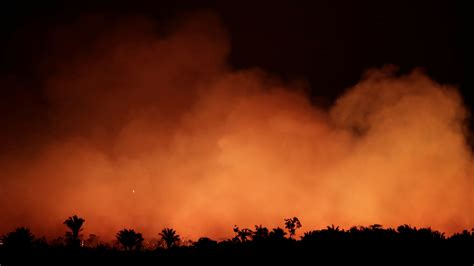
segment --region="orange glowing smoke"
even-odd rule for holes
[[[368,71],[361,81],[339,98],[328,111],[310,104],[304,87],[284,83],[260,70],[235,71],[225,62],[229,49],[228,36],[213,14],[199,14],[163,26],[144,19],[131,19],[126,22],[107,22],[99,17],[88,17],[54,30],[51,53],[44,76],[44,93],[50,109],[48,123],[38,128],[37,144],[30,154],[14,153],[0,157],[0,202],[1,206],[0,233],[21,225],[30,226],[36,234],[59,235],[66,231],[61,221],[74,213],[86,218],[85,232],[110,237],[124,227],[137,229],[147,237],[155,237],[164,226],[172,226],[184,237],[208,236],[217,238],[231,236],[233,224],[244,226],[263,224],[270,227],[283,225],[283,218],[297,216],[303,221],[303,231],[331,224],[342,226],[380,224],[391,226],[408,223],[417,226],[428,226],[449,232],[471,227],[474,223],[474,201],[471,150],[466,144],[464,122],[468,114],[457,91],[451,87],[438,84],[419,71],[399,77],[389,68]]]

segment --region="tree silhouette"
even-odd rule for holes
[[[84,241],[85,247],[80,249],[69,249],[64,247],[65,237],[58,238],[57,244],[44,238],[35,238],[28,228],[21,227],[1,237],[0,248],[0,258],[6,261],[11,260],[16,262],[24,258],[36,257],[45,263],[60,261],[72,254],[74,258],[84,258],[84,261],[93,261],[97,259],[111,259],[110,264],[119,264],[127,260],[137,266],[151,258],[163,263],[182,259],[197,263],[215,259],[233,261],[237,257],[252,261],[269,261],[290,258],[302,258],[317,262],[323,259],[339,260],[343,257],[352,259],[356,257],[363,259],[379,256],[398,256],[408,258],[416,257],[436,261],[441,255],[445,258],[457,257],[467,261],[474,247],[474,229],[456,233],[449,237],[428,227],[419,229],[406,224],[395,228],[385,228],[379,224],[364,226],[354,226],[347,230],[334,225],[307,232],[298,241],[294,236],[302,223],[295,217],[285,220],[286,230],[278,227],[270,231],[262,225],[256,225],[254,230],[234,226],[235,237],[220,242],[204,237],[187,246],[173,228],[164,228],[159,235],[161,244],[167,248],[153,251],[157,246],[151,241],[144,242],[143,235],[131,229],[124,229],[116,233],[116,242],[117,248],[99,240],[98,236],[92,234]],[[74,215],[64,222],[70,230],[67,235],[70,242],[77,245],[84,220]],[[175,248],[179,243],[179,248]]]
[[[165,228],[158,234],[162,237],[161,238],[165,243],[168,249],[173,248],[171,247],[177,246],[180,240],[180,236],[176,234],[176,232],[174,229],[170,228]]]
[[[342,231],[339,226],[334,226],[334,224],[330,225],[332,226],[327,226],[327,231],[335,233],[340,232]]]
[[[356,236],[360,233],[357,227],[353,227],[348,231],[341,230],[338,226],[331,225],[326,227],[325,229],[309,231],[310,232],[305,232],[301,239],[303,242],[307,242],[309,243],[321,241],[327,242],[340,241],[346,238],[350,233],[352,236]]]
[[[285,228],[288,230],[290,238],[291,238],[296,234],[296,230],[300,228],[302,226],[298,218],[297,217],[293,217],[293,218],[284,219],[285,221]]]
[[[99,237],[97,235],[93,234],[89,234],[89,236],[85,241],[85,246],[90,247],[96,247],[100,244]]]
[[[269,233],[269,239],[274,240],[281,240],[285,239],[286,232],[281,228],[279,227],[275,228]]]
[[[30,250],[33,244],[33,242],[35,238],[33,234],[31,232],[29,228],[25,227],[20,227],[15,230],[15,231],[7,233],[3,238],[3,244],[8,248],[17,251],[26,251]]]
[[[248,228],[238,229],[240,228],[236,225],[235,224],[233,230],[236,234],[236,235],[233,240],[237,242],[246,242],[250,236],[251,236],[253,232],[249,229]]]
[[[382,225],[378,224],[373,224],[369,226],[370,229],[374,231],[379,230],[377,229],[382,229],[383,227]]]
[[[198,239],[199,240],[195,242],[194,241],[193,246],[199,249],[212,249],[216,247],[217,247],[218,244],[217,241],[211,239],[207,237],[202,237]]]
[[[144,240],[141,233],[136,232],[132,229],[123,229],[116,234],[116,237],[119,243],[123,246],[126,251],[139,250],[141,247]]]
[[[79,233],[84,229],[82,227],[85,221],[84,219],[77,216],[77,215],[73,215],[75,216],[70,217],[63,222],[71,231],[72,232],[66,232],[66,241],[72,246],[79,247],[80,243],[80,237]]]
[[[254,241],[262,241],[268,238],[269,236],[269,232],[268,228],[264,227],[261,225],[255,225],[255,231],[253,232],[252,239]]]

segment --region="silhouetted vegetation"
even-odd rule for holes
[[[99,236],[92,234],[82,242],[77,242],[81,239],[80,234],[85,220],[74,215],[64,222],[70,230],[65,238],[58,238],[48,242],[43,238],[36,238],[28,228],[21,227],[2,236],[0,244],[0,263],[18,262],[29,258],[49,264],[80,264],[107,263],[135,265],[149,261],[168,263],[190,262],[199,263],[212,262],[224,264],[250,260],[263,263],[302,260],[342,262],[346,263],[361,262],[378,262],[375,258],[386,257],[391,262],[396,261],[403,263],[407,260],[430,261],[434,263],[444,260],[467,262],[470,266],[474,260],[474,229],[447,236],[443,233],[429,228],[417,228],[406,224],[393,228],[385,228],[379,224],[352,227],[347,230],[333,224],[322,229],[306,231],[298,237],[297,230],[303,226],[297,217],[284,219],[285,230],[279,227],[269,229],[262,225],[255,225],[254,229],[233,227],[234,237],[218,241],[204,236],[193,242],[181,242],[181,238],[173,228],[165,228],[158,234],[162,245],[144,244],[144,236],[132,229],[123,229],[116,233],[117,245],[99,241]]]
[[[296,217],[291,218],[285,219],[285,227],[289,232],[289,237],[291,238],[296,234],[296,230],[300,228],[302,226],[298,218]]]
[[[142,246],[142,244],[144,240],[141,233],[137,233],[132,229],[124,229],[120,231],[119,231],[116,236],[117,240],[123,247],[125,251],[139,250]]]
[[[15,231],[7,233],[3,238],[3,244],[4,244],[6,248],[10,249],[12,251],[26,251],[26,252],[30,251],[33,245],[33,242],[35,238],[33,234],[31,232],[29,228],[24,227],[20,227],[15,230]]]
[[[180,240],[180,236],[175,233],[177,232],[173,229],[171,228],[165,228],[158,234],[162,237],[161,238],[165,243],[167,248],[169,249],[174,247],[178,244]]]
[[[80,234],[79,234],[83,229],[82,227],[85,221],[84,219],[77,216],[78,215],[74,215],[65,220],[63,224],[65,224],[70,230],[70,232],[66,232],[66,242],[70,245],[75,247],[79,247],[81,242],[80,238]]]
[[[256,242],[261,242],[267,240],[269,236],[269,232],[268,228],[264,227],[261,225],[255,225],[255,230],[252,235],[252,240]]]
[[[238,242],[246,242],[250,237],[253,233],[250,229],[246,228],[240,229],[239,228],[236,224],[233,229],[233,230],[236,235],[233,239],[233,241]]]

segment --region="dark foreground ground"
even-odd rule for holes
[[[283,239],[279,241],[267,241],[257,242],[253,241],[241,242],[226,241],[218,243],[211,241],[196,243],[192,246],[176,247],[168,249],[160,248],[153,250],[125,251],[117,248],[100,247],[92,248],[85,247],[79,248],[63,246],[45,246],[26,251],[15,251],[4,248],[0,249],[0,266],[17,265],[162,265],[182,264],[205,265],[211,264],[215,265],[260,264],[266,265],[270,263],[303,263],[303,265],[353,265],[357,263],[383,265],[474,265],[474,240],[443,240],[435,241],[413,240],[335,240],[314,240],[298,241],[287,239]]]

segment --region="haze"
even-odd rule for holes
[[[284,81],[260,69],[234,70],[227,62],[230,46],[227,31],[215,14],[203,12],[188,15],[161,25],[142,17],[111,19],[100,16],[85,16],[73,23],[51,29],[51,52],[41,64],[42,97],[49,108],[44,123],[30,125],[31,131],[8,131],[0,137],[5,148],[0,156],[0,203],[1,207],[0,232],[6,232],[23,225],[31,227],[37,235],[58,236],[64,233],[63,220],[74,213],[86,219],[84,234],[94,233],[109,239],[121,228],[133,228],[152,238],[165,226],[173,227],[187,239],[205,235],[214,238],[231,237],[233,224],[251,227],[257,223],[270,227],[283,226],[283,218],[297,216],[303,223],[302,231],[332,224],[344,226],[378,224],[393,226],[408,223],[414,226],[428,226],[449,233],[471,227],[474,223],[474,202],[471,149],[466,143],[465,122],[469,115],[455,87],[436,83],[418,69],[400,76],[394,66],[369,70],[329,108],[318,107],[310,102],[304,80]],[[2,90],[12,86],[13,81],[3,78],[0,82]]]

